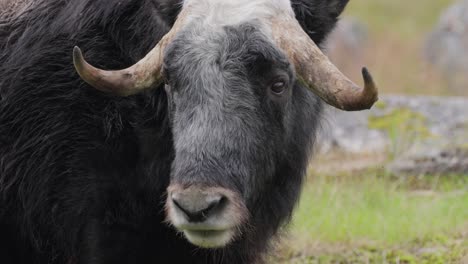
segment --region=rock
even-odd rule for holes
[[[388,144],[388,141],[384,133],[377,130],[369,129],[368,122],[370,112],[343,112],[327,106],[322,124],[322,128],[318,135],[318,142],[320,142],[320,147],[321,152],[326,152],[335,150],[352,153],[384,152]]]
[[[427,60],[439,70],[447,81],[452,92],[462,94],[468,87],[468,78],[466,74],[468,67],[468,0],[463,0],[457,2],[444,11],[440,18],[438,23],[427,39],[425,50],[425,56]]]
[[[449,172],[468,173],[468,98],[457,97],[395,96],[384,96],[376,106],[371,111],[351,112],[344,112],[328,106],[325,111],[324,123],[318,137],[319,149],[322,152],[338,151],[348,153],[360,154],[365,153],[387,153],[389,158],[392,162],[388,165],[389,169],[397,173],[445,173]]]
[[[422,153],[420,155],[411,157],[402,157],[389,164],[388,169],[395,174],[411,174],[415,175],[430,174],[464,173],[468,173],[468,149],[456,149],[432,151],[434,152],[426,154]]]

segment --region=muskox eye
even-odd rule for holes
[[[283,93],[286,89],[286,82],[284,81],[278,81],[274,83],[273,83],[271,87],[272,92],[279,95]]]

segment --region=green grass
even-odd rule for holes
[[[386,175],[378,170],[352,175],[331,176],[327,175],[311,177],[304,190],[299,207],[290,226],[290,242],[286,243],[281,254],[288,261],[278,263],[380,263],[413,263],[457,263],[465,254],[468,256],[468,179],[468,175],[453,175],[399,178]],[[439,252],[417,253],[420,248],[442,248]]]
[[[320,176],[311,179],[305,189],[293,223],[293,231],[303,239],[316,239],[327,242],[346,242],[358,240],[381,242],[388,244],[400,243],[420,238],[433,237],[463,228],[468,222],[468,184],[458,179],[456,184],[452,184],[446,180],[439,183],[434,183],[423,190],[412,190],[411,186],[418,183],[409,184],[409,180],[394,180],[384,176],[379,177],[378,173],[372,173],[368,175],[342,177]]]
[[[459,239],[458,242],[453,242],[444,249],[438,248],[427,248],[426,252],[416,253],[403,249],[394,249],[365,247],[354,249],[339,253],[329,253],[311,256],[303,255],[294,255],[289,259],[276,258],[268,263],[287,264],[373,264],[464,264],[468,263],[467,253],[468,243]]]

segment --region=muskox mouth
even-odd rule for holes
[[[185,238],[194,245],[203,248],[218,248],[225,247],[240,235],[240,231],[247,220],[248,216],[248,212],[239,194],[231,190],[220,187],[209,187],[191,186],[186,188],[177,184],[173,184],[168,189],[168,195],[166,205],[167,221],[178,231],[184,234]]]
[[[184,235],[188,241],[196,246],[203,248],[220,248],[225,246],[230,243],[233,239],[235,235],[234,229],[216,230],[192,230],[186,229],[188,230],[183,230]]]

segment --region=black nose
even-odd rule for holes
[[[213,193],[208,194],[197,190],[184,190],[186,191],[176,192],[171,194],[171,198],[174,205],[176,209],[181,211],[187,216],[187,220],[194,223],[203,222],[208,218],[220,210],[226,198],[220,194]]]

